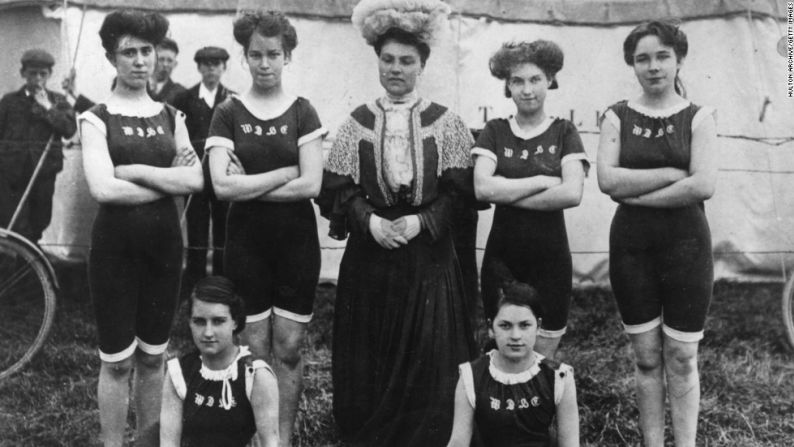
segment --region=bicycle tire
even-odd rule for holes
[[[789,344],[794,350],[794,274],[788,280],[785,287],[782,298],[782,308],[784,325]]]
[[[45,258],[23,242],[10,237],[0,237],[0,315],[3,315],[3,323],[0,327],[0,380],[7,378],[24,367],[41,348],[51,328],[55,313],[56,301],[56,285],[50,267]]]

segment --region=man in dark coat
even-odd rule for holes
[[[153,79],[149,86],[149,94],[155,101],[168,103],[173,105],[173,101],[178,94],[185,91],[185,87],[171,79],[171,74],[173,70],[177,65],[177,58],[179,51],[177,43],[173,40],[169,38],[165,38],[156,48],[157,54],[157,61]]]
[[[76,131],[74,111],[64,96],[46,89],[46,84],[51,75],[54,62],[53,56],[45,50],[33,49],[25,52],[21,59],[21,75],[25,80],[25,85],[19,90],[6,94],[0,101],[0,227],[7,227],[50,137],[54,137],[53,142],[24,207],[13,229],[34,243],[38,242],[44,230],[50,223],[52,212],[52,200],[56,176],[63,166],[61,137],[70,138]]]
[[[186,114],[186,126],[196,152],[203,160],[205,179],[205,188],[203,192],[192,194],[186,213],[188,245],[186,270],[184,274],[182,287],[183,297],[187,297],[197,281],[206,275],[210,220],[212,221],[212,274],[217,275],[222,274],[223,252],[227,204],[218,200],[214,194],[208,168],[208,157],[204,156],[204,147],[213,113],[217,106],[233,93],[220,83],[229,55],[226,50],[218,47],[204,47],[197,51],[194,58],[202,78],[201,82],[176,96],[172,105]]]

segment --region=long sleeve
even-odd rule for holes
[[[451,112],[447,112],[441,122],[435,135],[441,148],[441,162],[439,168],[438,197],[419,214],[425,228],[430,234],[433,240],[437,240],[448,232],[453,223],[454,217],[461,208],[475,206],[473,187],[473,176],[470,151],[475,142],[470,131],[459,117]]]
[[[326,159],[322,190],[316,202],[320,208],[321,215],[329,219],[330,223],[329,236],[339,240],[344,240],[352,230],[364,234],[368,232],[369,219],[375,207],[366,199],[366,195],[359,183],[359,171],[358,148],[360,136],[359,125],[352,116],[339,129],[333,145]]]

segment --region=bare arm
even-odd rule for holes
[[[601,126],[599,145],[597,157],[597,177],[599,186],[602,192],[609,195],[615,200],[642,195],[665,187],[677,181],[682,179],[688,175],[686,171],[674,168],[640,169],[619,168],[619,159],[621,147],[618,129],[607,119],[603,119]]]
[[[160,443],[161,447],[179,447],[181,442],[183,402],[178,395],[171,379],[167,373],[163,381],[162,402],[160,416]]]
[[[282,186],[260,196],[258,200],[276,202],[289,202],[318,197],[322,183],[323,167],[322,142],[320,137],[302,144],[299,148],[299,176]]]
[[[557,424],[557,439],[559,447],[577,447],[580,445],[579,436],[579,418],[575,384],[572,371],[564,379],[564,391],[561,400],[557,406],[556,412]]]
[[[513,206],[526,209],[549,211],[560,210],[577,206],[581,203],[585,173],[582,163],[578,160],[572,160],[562,165],[562,183],[537,194],[527,197],[513,203]]]
[[[156,190],[168,195],[185,195],[203,190],[203,175],[200,163],[190,141],[184,120],[178,118],[175,122],[175,129],[174,136],[177,149],[177,153],[171,166],[166,168],[140,164],[123,165],[115,167],[115,177]]]
[[[164,194],[155,190],[115,177],[113,164],[110,157],[105,135],[93,124],[87,121],[82,121],[81,125],[83,161],[84,173],[91,194],[99,203],[132,205],[151,202],[163,198]]]
[[[710,198],[714,193],[718,167],[718,153],[716,149],[716,125],[712,116],[708,116],[693,132],[692,136],[690,162],[690,171],[687,177],[661,189],[633,198],[623,200],[622,203],[652,207],[678,207],[701,202]]]
[[[459,378],[456,388],[455,395],[454,417],[451,437],[446,447],[466,447],[470,446],[472,436],[474,411],[466,395],[465,387],[462,378]]]
[[[547,190],[549,188],[560,184],[560,178],[545,176],[537,176],[515,179],[509,179],[494,175],[496,170],[496,161],[484,156],[477,156],[474,168],[474,189],[476,198],[481,201],[500,204],[509,204],[519,200]]]
[[[232,159],[228,149],[219,146],[215,146],[209,149],[210,170],[214,189],[218,199],[225,201],[246,201],[255,199],[297,178],[300,174],[298,166],[291,166],[277,169],[263,173],[249,175],[242,173],[235,173],[227,171]]]
[[[279,443],[279,413],[278,408],[279,404],[277,380],[272,372],[264,368],[260,368],[255,371],[251,399],[251,403],[255,419],[257,429],[256,436],[261,447],[278,447]]]

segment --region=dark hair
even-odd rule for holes
[[[430,48],[428,44],[419,39],[417,35],[409,32],[400,28],[393,27],[388,29],[386,32],[379,36],[373,45],[375,51],[378,56],[380,56],[382,48],[388,41],[394,41],[401,44],[412,46],[417,49],[420,56],[421,65],[424,66],[430,54]]]
[[[193,300],[198,300],[209,303],[226,304],[229,308],[232,318],[237,324],[234,334],[241,332],[245,326],[246,318],[244,302],[240,296],[235,293],[234,284],[228,278],[221,276],[209,276],[199,280],[195,286],[188,301],[188,315],[192,315]]]
[[[672,47],[679,62],[686,57],[688,50],[688,41],[685,33],[672,23],[657,21],[649,21],[641,24],[634,28],[625,39],[623,45],[624,60],[629,66],[634,66],[634,55],[638,42],[644,37],[651,35],[656,36],[663,45]],[[675,83],[675,92],[685,97],[685,89],[677,73],[676,72]]]
[[[136,10],[121,10],[112,12],[106,16],[99,31],[99,35],[104,49],[109,53],[113,52],[117,49],[119,39],[124,36],[128,35],[136,37],[151,43],[156,46],[162,42],[165,37],[168,30],[169,24],[168,20],[160,14],[156,13],[146,13]]]
[[[498,291],[497,310],[494,319],[503,306],[510,305],[525,307],[531,310],[536,319],[541,320],[543,313],[542,305],[539,299],[539,294],[535,288],[525,283],[517,281],[506,281]]]
[[[163,49],[170,50],[177,54],[179,53],[179,48],[177,44],[173,39],[166,37],[158,44],[157,45],[159,49]]]
[[[493,54],[489,61],[489,68],[493,76],[501,80],[505,80],[505,96],[510,98],[511,94],[507,84],[512,71],[516,66],[526,63],[531,63],[540,68],[551,82],[550,89],[557,88],[556,74],[562,69],[565,55],[556,43],[545,40],[537,40],[532,42],[505,42],[499,50]]]
[[[246,12],[236,19],[233,26],[233,32],[235,40],[242,45],[246,53],[254,32],[266,37],[280,37],[283,50],[289,56],[297,45],[297,34],[295,28],[284,15],[279,11],[259,11],[255,12]]]

